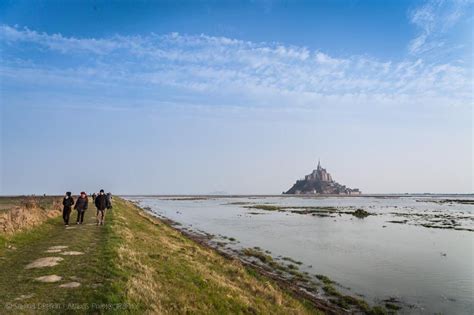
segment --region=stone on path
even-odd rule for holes
[[[59,285],[60,288],[75,288],[80,286],[81,284],[78,282],[71,282],[67,283]]]
[[[60,257],[43,257],[45,258],[40,258],[34,261],[26,266],[25,269],[38,268],[48,267],[57,265],[61,261],[64,259]]]
[[[57,253],[63,251],[60,249],[49,249],[44,252],[48,253]]]
[[[49,275],[45,276],[42,276],[35,279],[36,280],[42,282],[50,283],[55,282],[57,282],[61,280],[62,278],[61,276],[55,275]]]
[[[68,248],[68,246],[60,245],[56,246],[52,246],[48,248],[50,249],[54,249],[52,250],[57,249],[58,249],[60,250]]]
[[[63,255],[68,255],[73,256],[77,255],[81,255],[85,254],[83,252],[75,251],[67,251],[60,253]]]
[[[32,293],[27,295],[22,295],[16,298],[15,297],[15,301],[23,300],[28,299],[34,296],[36,294]]]

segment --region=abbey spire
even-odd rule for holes
[[[333,180],[331,174],[325,170],[321,165],[319,157],[318,160],[317,169],[314,170],[309,174],[304,177],[304,179],[299,180],[284,194],[344,194],[357,195],[361,193],[358,189],[352,189],[340,184]]]

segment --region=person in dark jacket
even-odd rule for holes
[[[103,189],[101,189],[99,194],[96,198],[95,201],[95,205],[97,209],[97,225],[102,225],[104,224],[105,216],[106,209],[110,208],[110,203],[106,195],[105,194]]]
[[[69,221],[71,210],[72,212],[72,207],[74,204],[74,200],[71,196],[71,192],[66,192],[66,194],[64,198],[63,199],[63,218],[65,226],[67,226],[69,225]]]
[[[83,223],[84,215],[85,212],[88,208],[88,198],[86,193],[85,192],[81,192],[80,196],[77,200],[74,208],[78,211],[76,224],[81,224]]]

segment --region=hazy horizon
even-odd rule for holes
[[[58,2],[5,1],[0,4],[0,178],[0,195],[34,194],[105,190],[118,194],[207,194],[221,191],[230,194],[280,194],[317,167],[318,159],[337,182],[365,193],[473,193],[473,89],[472,53],[473,1],[305,1],[290,3],[284,1],[200,2],[72,2],[65,6]]]

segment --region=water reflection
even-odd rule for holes
[[[362,295],[369,301],[377,302],[390,298],[396,298],[411,306],[403,308],[402,313],[429,313],[474,314],[473,298],[474,294],[473,250],[474,232],[474,205],[468,203],[440,202],[447,197],[389,197],[380,198],[362,197],[349,198],[345,197],[313,198],[289,197],[272,197],[225,197],[203,198],[128,197],[144,207],[150,207],[152,212],[182,224],[181,228],[189,228],[198,231],[235,238],[238,242],[234,242],[231,246],[243,248],[256,246],[271,251],[273,256],[291,257],[304,263],[299,269],[310,273],[327,275],[354,293]],[[310,209],[334,207],[335,211],[326,216],[299,213],[303,208]],[[359,208],[373,214],[361,219],[349,213]],[[270,210],[249,207],[269,204],[275,208]],[[461,198],[474,201],[472,197]]]

